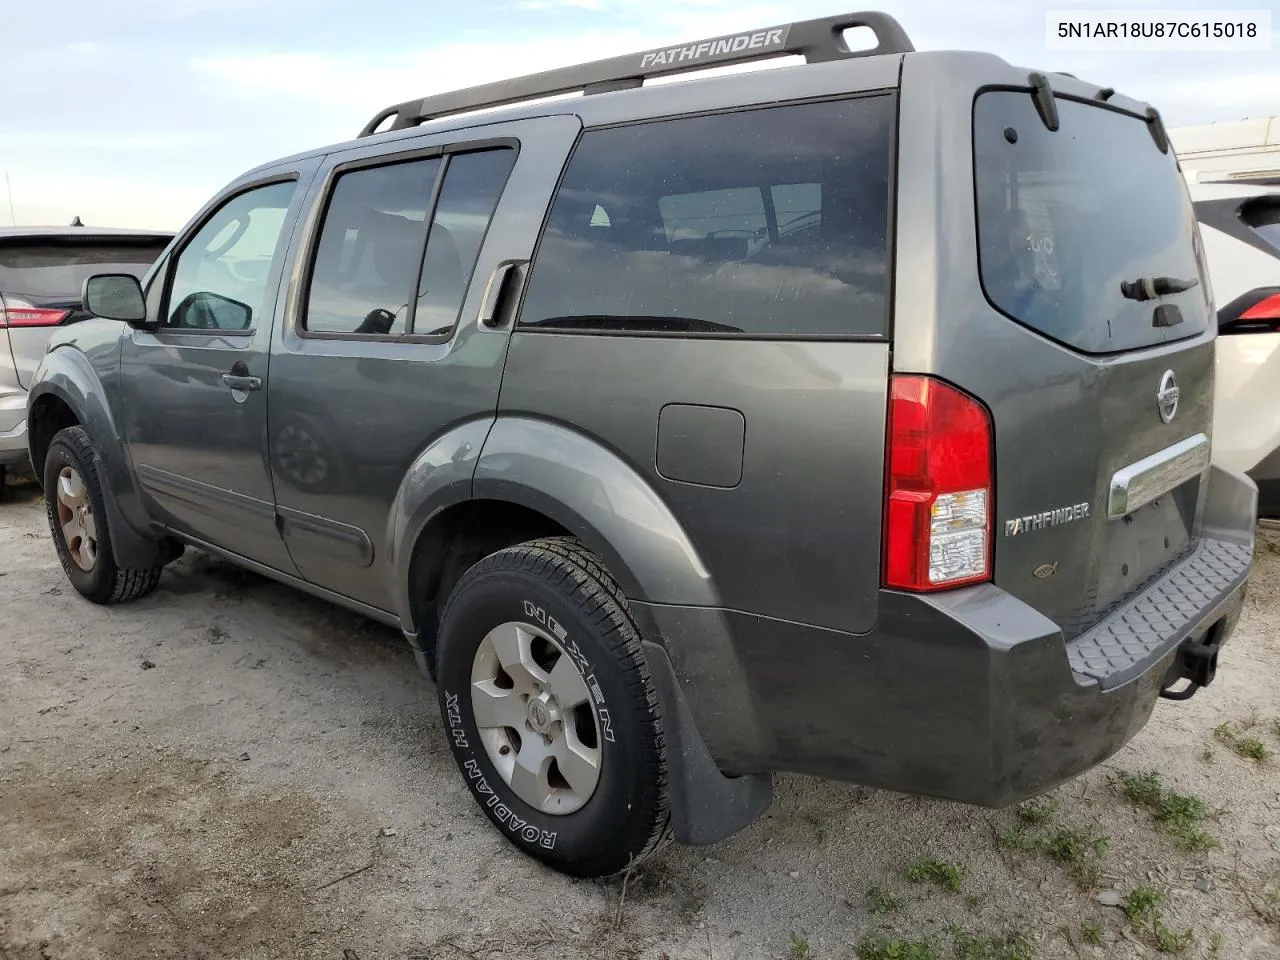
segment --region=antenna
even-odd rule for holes
[[[16,215],[9,173],[6,169],[5,174],[5,180],[12,225],[16,226]]]

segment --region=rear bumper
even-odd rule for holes
[[[1212,633],[1223,644],[1233,632],[1241,609],[1253,552],[1256,488],[1247,478],[1216,468],[1211,469],[1202,540],[1187,558],[1089,632],[1067,644],[1058,625],[992,584],[929,597],[883,591],[876,630],[857,636],[724,611],[642,605],[642,616],[661,635],[697,725],[721,769],[731,772],[791,771],[999,808],[1040,793],[1085,771],[1114,754],[1145,725],[1182,645]]]
[[[26,421],[26,391],[20,388],[0,387],[0,466],[28,462],[29,455],[28,451]]]

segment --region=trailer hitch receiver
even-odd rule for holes
[[[1218,657],[1221,647],[1220,638],[1222,625],[1221,620],[1200,637],[1190,638],[1182,643],[1173,662],[1168,670],[1160,695],[1166,699],[1187,700],[1201,688],[1208,686],[1214,679],[1218,665]],[[1187,686],[1179,690],[1173,689],[1180,680],[1188,681]]]

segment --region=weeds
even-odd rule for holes
[[[952,924],[950,930],[954,946],[954,954],[957,960],[1033,960],[1034,956],[1032,940],[1022,931],[1009,932],[1001,935],[974,935]]]
[[[1085,942],[1091,945],[1101,945],[1103,941],[1103,929],[1101,924],[1095,920],[1087,920],[1082,923],[1081,933]]]
[[[1207,850],[1218,845],[1218,841],[1200,826],[1211,815],[1208,806],[1198,797],[1180,794],[1163,786],[1159,773],[1151,771],[1139,774],[1123,772],[1118,776],[1118,784],[1123,795],[1133,804],[1146,809],[1160,826],[1185,849],[1191,851]]]
[[[1232,726],[1231,722],[1224,722],[1213,729],[1213,736],[1242,758],[1261,764],[1272,756],[1272,751],[1260,740],[1253,736],[1243,736]],[[1251,730],[1257,723],[1256,715],[1252,715],[1249,720],[1238,724],[1241,730]]]
[[[1280,739],[1280,718],[1272,719],[1271,728],[1272,735],[1278,739]]]
[[[1121,908],[1132,925],[1138,927],[1149,920],[1155,919],[1159,914],[1159,907],[1164,898],[1162,892],[1156,888],[1148,885],[1140,885],[1126,894],[1121,903]]]
[[[1034,836],[1022,829],[1014,829],[1001,832],[996,840],[1003,847],[1043,855],[1061,864],[1081,887],[1088,888],[1096,884],[1101,861],[1109,846],[1109,838],[1089,831],[1066,827],[1058,827],[1048,832]],[[1042,818],[1035,821],[1027,821],[1024,817],[1024,822],[1036,822],[1043,824],[1047,821]]]
[[[1234,748],[1241,757],[1260,763],[1270,758],[1272,751],[1256,738],[1246,737],[1237,741]]]
[[[1015,808],[1015,813],[1019,820],[1025,824],[1035,826],[1046,824],[1055,818],[1059,810],[1057,800],[1050,796],[1030,799],[1021,803]]]
[[[873,914],[883,914],[898,910],[902,905],[902,900],[880,886],[874,885],[866,891],[866,899],[869,911]]]
[[[857,948],[857,960],[938,960],[937,955],[931,943],[927,940],[907,940],[898,938],[888,939],[881,936],[869,936],[862,938]]]
[[[790,955],[793,960],[809,960],[811,954],[808,940],[800,935],[793,931],[790,935]]]
[[[1109,845],[1109,838],[1081,830],[1062,828],[1037,842],[1037,848],[1052,859],[1068,867],[1072,874],[1082,881],[1090,884],[1095,883],[1099,860],[1104,856]]]
[[[1176,933],[1168,928],[1161,920],[1157,919],[1153,924],[1153,930],[1156,948],[1160,953],[1173,954],[1182,953],[1195,942],[1194,932],[1191,928],[1181,933]]]
[[[930,858],[926,858],[910,866],[907,871],[908,880],[918,883],[931,883],[958,893],[961,888],[961,879],[962,875],[960,869],[950,864]]]
[[[1178,934],[1165,924],[1161,908],[1165,895],[1158,889],[1149,885],[1141,885],[1128,892],[1120,906],[1136,932],[1146,935],[1150,943],[1159,953],[1176,954],[1184,952],[1195,940],[1194,931],[1190,928]]]
[[[1208,956],[1210,960],[1219,956],[1223,945],[1223,935],[1219,932],[1214,932],[1210,937],[1209,948],[1209,952]]]

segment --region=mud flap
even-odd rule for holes
[[[663,719],[670,787],[673,836],[678,842],[690,845],[705,845],[718,842],[742,830],[761,815],[773,802],[773,783],[770,774],[729,777],[720,771],[697,730],[693,717],[680,689],[670,660],[662,647],[650,641],[642,641],[642,649],[649,666],[659,699]]]
[[[181,545],[168,540],[139,534],[125,517],[119,506],[118,499],[109,479],[109,471],[101,456],[95,451],[96,466],[101,495],[105,505],[113,555],[117,566],[124,570],[143,570],[169,563],[182,553]]]

